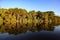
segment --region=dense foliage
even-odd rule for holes
[[[33,32],[38,31],[45,30],[49,31],[53,31],[54,29],[55,24],[56,25],[60,25],[60,16],[56,16],[54,12],[52,11],[48,11],[44,12],[38,11],[37,12],[34,10],[28,12],[24,9],[16,8],[2,9],[4,8],[0,9],[0,32],[5,33],[3,32],[8,32],[9,34],[13,34],[11,33],[15,34],[24,33],[28,30]]]
[[[48,11],[44,12],[38,11],[37,12],[34,10],[28,12],[24,9],[18,8],[12,8],[6,9],[2,8],[1,10],[0,8],[0,25],[5,24],[3,23],[8,24],[16,25],[14,24],[18,23],[16,24],[20,23],[21,24],[34,23],[45,24],[43,23],[49,24],[53,23],[58,24],[60,24],[60,16],[56,16],[53,11]]]

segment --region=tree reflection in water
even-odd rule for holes
[[[2,23],[4,24],[0,26],[0,32],[3,33],[7,32],[7,33],[11,34],[15,34],[16,36],[16,34],[25,33],[29,30],[29,31],[33,32],[45,30],[46,31],[54,31],[55,26],[54,28],[55,25],[57,25],[52,23],[53,24],[42,24],[44,23],[40,24],[32,23],[33,24],[26,23],[28,24],[22,24],[18,23],[14,24],[10,24]]]

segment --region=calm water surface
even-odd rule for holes
[[[0,40],[60,40],[60,25],[56,25],[50,24],[51,25],[45,24],[27,24],[29,25],[25,24],[27,25],[18,25],[16,28],[16,25],[7,25],[9,26],[5,25],[1,25],[0,28]]]

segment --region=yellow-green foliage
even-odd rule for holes
[[[4,24],[3,23],[3,20],[1,16],[0,18],[0,25]]]
[[[41,12],[41,11],[38,11],[36,12],[35,10],[29,11],[28,13],[27,10],[24,9],[21,9],[21,8],[9,8],[9,9],[5,9],[3,8],[3,9],[0,9],[0,25],[2,25],[3,24],[3,22],[6,22],[6,24],[10,24],[11,23],[11,24],[16,24],[16,23],[19,23],[22,24],[23,23],[23,24],[27,24],[27,23],[35,23],[36,22],[36,23],[45,23],[48,24],[48,23],[53,23],[56,22],[56,23],[60,23],[60,17],[58,16],[58,17],[54,13],[53,11],[46,11],[46,12]],[[5,18],[5,20],[2,19]],[[54,19],[56,19],[54,20]],[[57,20],[55,21],[55,20]]]

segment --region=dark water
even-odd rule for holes
[[[60,40],[60,25],[52,24],[21,24],[19,25],[1,25],[0,28],[0,40]]]

